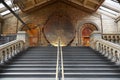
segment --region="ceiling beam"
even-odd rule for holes
[[[120,10],[118,9],[116,9],[107,5],[103,4],[102,6],[109,9],[114,11],[118,13],[120,13]]]
[[[97,12],[97,13],[101,15],[102,14],[107,16],[113,19],[115,19],[117,17],[109,13],[99,9]]]
[[[3,11],[9,10],[5,7],[1,8],[0,9],[0,13],[5,12]],[[13,6],[11,5],[8,6],[11,8],[13,8]]]
[[[84,11],[89,13],[93,13],[95,11],[90,9],[90,8],[85,7],[82,5],[76,3],[76,2],[69,0],[62,0],[62,2],[66,3],[64,4],[68,4],[68,5],[76,8]]]
[[[45,0],[38,2],[37,0],[33,0],[34,4],[34,5],[29,6],[31,7],[28,7],[24,8],[26,7],[20,8],[22,11],[27,13],[38,9],[39,8],[43,7],[56,2],[57,1],[59,0]],[[20,7],[22,7],[18,4],[20,3],[16,1],[15,4],[16,4]],[[23,2],[24,4],[24,0],[23,0],[22,4]],[[22,5],[24,6],[25,4]]]
[[[4,0],[1,0],[1,3],[13,14],[23,25],[27,25],[26,24],[15,12],[6,4]],[[29,31],[31,29],[27,26],[26,26]]]

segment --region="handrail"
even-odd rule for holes
[[[110,34],[104,34],[102,35],[102,39],[112,42],[118,44],[120,44],[120,33],[114,33]]]
[[[62,46],[59,44],[61,44],[59,39],[57,49],[57,58],[56,71],[56,80],[64,80],[64,70],[63,57]]]
[[[57,58],[56,71],[56,80],[58,80],[59,74],[59,57],[60,53],[59,55],[59,49],[60,43],[58,41],[57,52]]]
[[[112,61],[118,64],[120,64],[120,45],[115,44],[111,42],[101,39],[93,38],[95,39],[91,40],[91,47],[96,50],[103,54],[103,55]]]
[[[62,74],[62,80],[64,80],[64,68],[63,57],[62,46],[60,46],[61,56],[61,62]]]
[[[20,52],[24,50],[24,42],[21,40],[16,40],[12,41],[2,45],[0,45],[0,64],[4,63],[5,62],[13,57]]]

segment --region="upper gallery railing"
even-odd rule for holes
[[[116,33],[112,34],[104,34],[102,35],[102,39],[112,42],[118,44],[120,44],[120,33]]]
[[[30,46],[29,45],[28,42],[29,44],[28,37],[25,31],[20,31],[17,33],[17,37],[16,40],[14,40],[10,42],[6,43],[2,45],[0,45],[0,64],[4,63],[13,57],[17,54],[26,49]]]
[[[62,47],[60,41],[61,40],[59,40],[57,48],[57,58],[56,71],[56,80],[64,80],[64,70],[63,57]]]
[[[12,35],[5,35],[7,36],[1,35],[0,36],[0,45],[7,43],[16,39],[16,35],[14,34],[10,34]]]
[[[96,32],[91,35],[90,45],[94,50],[98,51],[103,55],[109,59],[113,62],[118,63],[116,64],[120,64],[120,45],[118,45],[114,43],[104,40],[100,38],[100,33],[96,33]]]
[[[24,50],[24,42],[21,40],[16,40],[12,41],[2,45],[0,45],[0,63],[3,63],[7,61],[13,57],[17,54]]]

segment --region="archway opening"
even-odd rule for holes
[[[90,44],[90,35],[93,31],[98,30],[96,26],[94,24],[90,23],[86,23],[82,25],[82,28],[80,32],[81,32],[81,42],[82,46],[89,46]]]
[[[38,41],[39,41],[39,31],[40,31],[38,26],[37,26],[34,23],[26,23],[26,25],[22,26],[22,28],[21,31],[26,31],[29,36],[29,44],[32,48],[33,46],[38,46],[39,43]],[[27,27],[29,27],[27,28]],[[29,29],[28,29],[29,28]]]

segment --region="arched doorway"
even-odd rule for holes
[[[82,46],[89,46],[90,44],[90,35],[93,31],[98,30],[94,24],[90,23],[85,23],[84,25],[83,23],[81,30],[80,29],[81,35],[81,42]]]
[[[39,27],[32,23],[28,23],[22,27],[22,29],[21,29],[22,31],[26,31],[29,36],[29,44],[30,46],[33,47],[33,46],[38,46],[39,43],[38,41],[39,41],[39,31],[41,31],[39,30]],[[27,28],[27,27],[29,27]],[[29,29],[28,29],[29,28]]]

